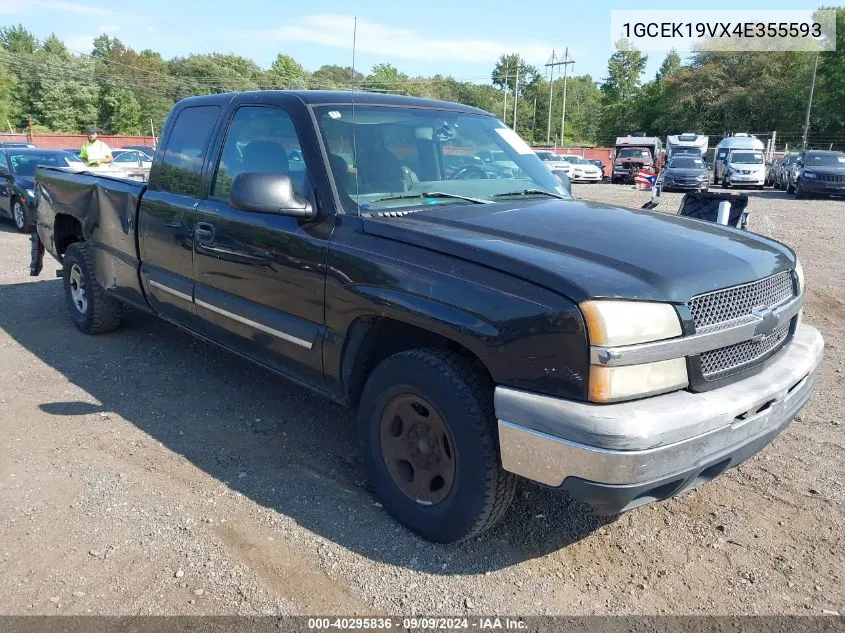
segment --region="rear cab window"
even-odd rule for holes
[[[155,188],[164,191],[191,196],[199,196],[201,179],[205,153],[220,114],[220,106],[216,105],[186,107],[179,113],[171,131],[163,153]]]

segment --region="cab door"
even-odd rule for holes
[[[146,295],[156,313],[168,320],[192,329],[197,329],[196,311],[193,301],[193,236],[205,155],[221,114],[220,105],[203,105],[183,108],[178,114],[168,136],[161,160],[151,177],[149,187],[142,196],[139,217],[139,226],[141,265],[141,277]]]
[[[245,211],[234,207],[228,201],[233,179],[242,172],[289,174],[299,198],[309,199],[318,208],[314,186],[315,163],[322,170],[316,137],[305,143],[300,140],[306,134],[315,134],[304,116],[302,122],[295,123],[291,111],[282,105],[257,104],[249,101],[235,106],[220,146],[219,158],[211,173],[208,198],[197,207],[194,234],[194,271],[196,308],[203,332],[208,337],[297,380],[320,387],[324,382],[322,367],[322,338],[324,327],[325,266],[334,216],[308,220],[271,213]]]

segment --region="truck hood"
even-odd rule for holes
[[[625,298],[683,303],[704,292],[752,281],[794,267],[794,255],[786,246],[768,238],[713,223],[662,213],[616,207],[588,201],[541,200],[474,205],[434,206],[399,217],[372,216],[364,219],[365,232],[468,260],[556,291],[577,302],[590,298]]]
[[[816,173],[822,175],[841,175],[845,174],[845,164],[841,167],[835,166],[817,166],[805,167],[802,169],[806,172]]]

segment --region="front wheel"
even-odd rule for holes
[[[499,522],[512,502],[516,488],[516,477],[502,469],[493,403],[493,385],[487,376],[458,353],[433,349],[415,349],[396,354],[379,364],[368,379],[362,395],[359,416],[362,450],[370,481],[378,498],[394,518],[426,540],[441,543],[454,543],[481,533]]]
[[[32,231],[32,225],[27,215],[26,206],[20,199],[16,198],[13,202],[12,207],[12,215],[15,226],[21,233],[28,233]]]
[[[63,256],[63,280],[69,315],[78,329],[87,334],[95,334],[115,330],[120,324],[122,317],[122,304],[107,294],[97,281],[88,245],[82,241],[70,245]]]

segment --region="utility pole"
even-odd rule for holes
[[[507,100],[507,96],[509,76],[509,59],[506,65],[506,72],[504,86],[504,97],[503,120],[506,125]]]
[[[518,96],[519,82],[519,61],[517,61],[514,102],[513,126],[513,130],[516,131],[517,115]]]
[[[28,143],[32,144],[33,140],[33,134],[32,129],[33,125],[32,116],[30,113],[27,117],[27,130],[26,137]]]
[[[533,107],[532,124],[531,144],[534,145],[536,137],[535,135],[536,123],[536,113],[537,99],[535,95]]]
[[[549,104],[548,118],[547,135],[547,139],[546,143],[549,144],[550,142],[551,117],[552,111],[553,83],[554,79],[553,79],[556,56],[553,49],[552,56],[546,66],[550,68],[550,72],[549,83],[550,87]]]
[[[814,67],[808,101],[806,111],[805,120],[803,128],[802,145],[802,149],[806,150],[807,147],[808,135],[810,124],[810,116],[817,70],[819,56],[817,51],[815,58]]]
[[[554,68],[558,66],[564,66],[564,96],[562,126],[562,132],[565,119],[566,91],[566,66],[569,64],[574,64],[574,60],[568,60],[568,49],[567,47],[563,58],[557,58],[554,49],[550,61],[544,66],[551,67],[550,84],[549,111],[547,134],[547,143],[550,143],[551,120],[554,72]],[[563,141],[562,135],[560,140]]]
[[[570,64],[574,64],[574,60],[569,60],[568,50],[568,46],[565,51],[564,57],[561,63],[564,67],[564,72],[563,76],[564,80],[563,97],[563,106],[561,124],[561,145],[564,146],[564,135],[565,123],[566,107],[567,81],[567,66]]]

